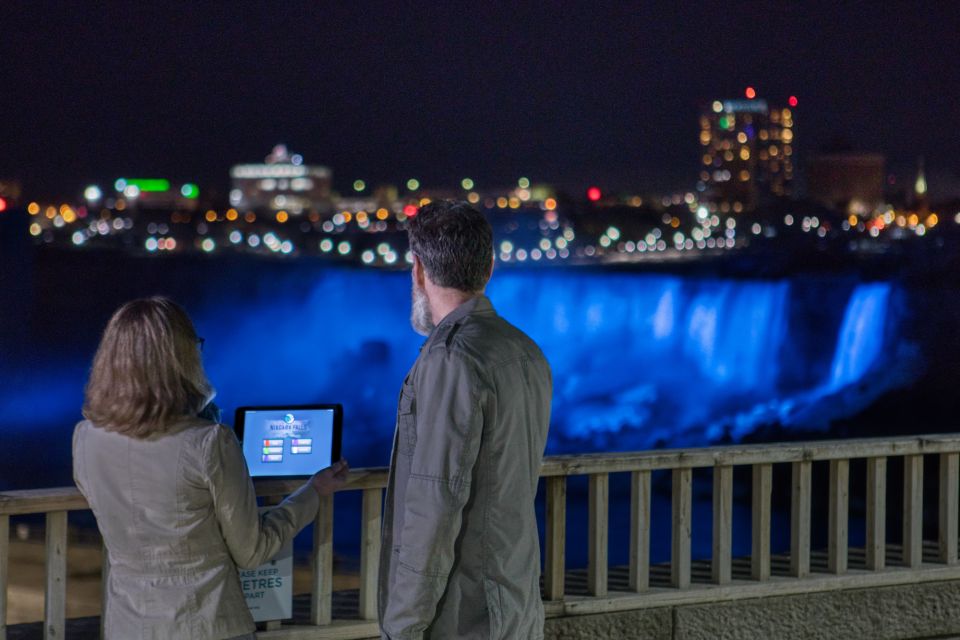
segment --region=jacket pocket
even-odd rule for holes
[[[484,578],[483,583],[490,627],[490,640],[496,640],[503,637],[503,608],[500,591],[500,586],[497,582]]]
[[[399,446],[400,452],[409,457],[412,457],[417,443],[417,436],[415,406],[415,400],[412,385],[404,384],[398,406],[398,414]]]

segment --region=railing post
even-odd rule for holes
[[[544,583],[546,600],[561,600],[564,595],[565,563],[566,492],[568,479],[564,476],[546,477],[546,533],[545,568]]]
[[[885,457],[867,459],[866,512],[866,566],[868,570],[879,571],[885,569],[886,543],[886,492],[887,484],[886,479],[887,461]]]
[[[589,547],[588,568],[588,591],[590,595],[598,597],[606,596],[607,592],[608,558],[608,535],[609,521],[608,517],[609,501],[609,474],[602,473],[589,475],[589,516],[588,543]]]
[[[768,579],[770,575],[771,500],[772,488],[772,464],[757,464],[752,467],[753,480],[752,485],[752,540],[751,573],[754,580],[763,581]]]
[[[65,623],[67,552],[67,511],[62,511],[48,512],[46,517],[45,568],[46,580],[44,616],[44,640],[62,640],[65,636]]]
[[[6,640],[7,614],[7,601],[9,557],[9,515],[0,515],[0,640]]]
[[[637,593],[649,587],[650,550],[650,525],[651,471],[634,471],[631,476],[630,547],[629,588]]]
[[[333,545],[333,496],[321,496],[319,509],[314,523],[313,542],[313,569],[311,599],[311,621],[313,625],[318,626],[329,625],[332,619]]]
[[[684,590],[690,586],[691,576],[691,532],[692,510],[692,468],[682,468],[672,470],[672,533],[671,556],[671,582],[674,587]]]
[[[903,523],[903,563],[909,567],[918,568],[922,563],[923,490],[923,454],[904,456],[904,500]]]
[[[829,489],[829,503],[828,566],[830,573],[841,574],[847,571],[848,548],[849,490],[849,459],[830,460]]]
[[[363,490],[362,506],[360,590],[359,595],[359,618],[369,620],[376,620],[378,615],[377,596],[381,542],[381,527],[382,489],[377,488]]]
[[[732,504],[733,470],[732,466],[718,466],[713,468],[713,519],[712,558],[711,567],[712,581],[716,584],[728,584],[732,578]]]
[[[790,573],[793,577],[802,578],[808,576],[810,572],[811,500],[812,463],[807,460],[792,463],[791,474],[792,495],[791,502],[791,538]]]
[[[956,564],[958,560],[958,500],[958,477],[960,470],[960,454],[954,453],[940,454],[940,475],[939,526],[939,554],[941,562],[950,565]]]

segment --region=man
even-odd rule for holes
[[[386,501],[380,567],[379,608],[383,638],[391,640],[505,638],[527,640],[543,638],[543,609],[539,590],[540,560],[534,501],[549,423],[552,382],[549,366],[535,342],[497,315],[483,292],[493,270],[492,229],[482,214],[465,203],[445,201],[426,205],[409,224],[410,247],[413,254],[412,326],[428,338],[402,386]]]

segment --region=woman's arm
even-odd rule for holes
[[[258,510],[255,492],[240,445],[232,431],[219,425],[213,438],[208,439],[206,456],[209,486],[217,518],[229,551],[237,565],[242,568],[255,568],[272,558],[282,546],[314,519],[318,509],[320,492],[328,495],[345,482],[346,465],[341,463],[320,472],[277,506],[261,514]]]

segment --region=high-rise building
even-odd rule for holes
[[[715,101],[702,111],[700,118],[701,167],[699,188],[704,194],[703,199],[711,208],[724,212],[739,212],[754,208],[766,199],[791,195],[794,176],[794,155],[793,114],[790,108],[770,108],[765,100],[759,99]]]
[[[297,154],[291,154],[285,145],[277,145],[262,164],[247,164],[237,165],[231,168],[232,187],[230,194],[230,202],[233,207],[251,209],[286,210],[293,214],[299,214],[306,210],[325,210],[330,208],[331,182],[332,175],[330,169],[324,166],[310,166],[303,164],[303,158]]]

